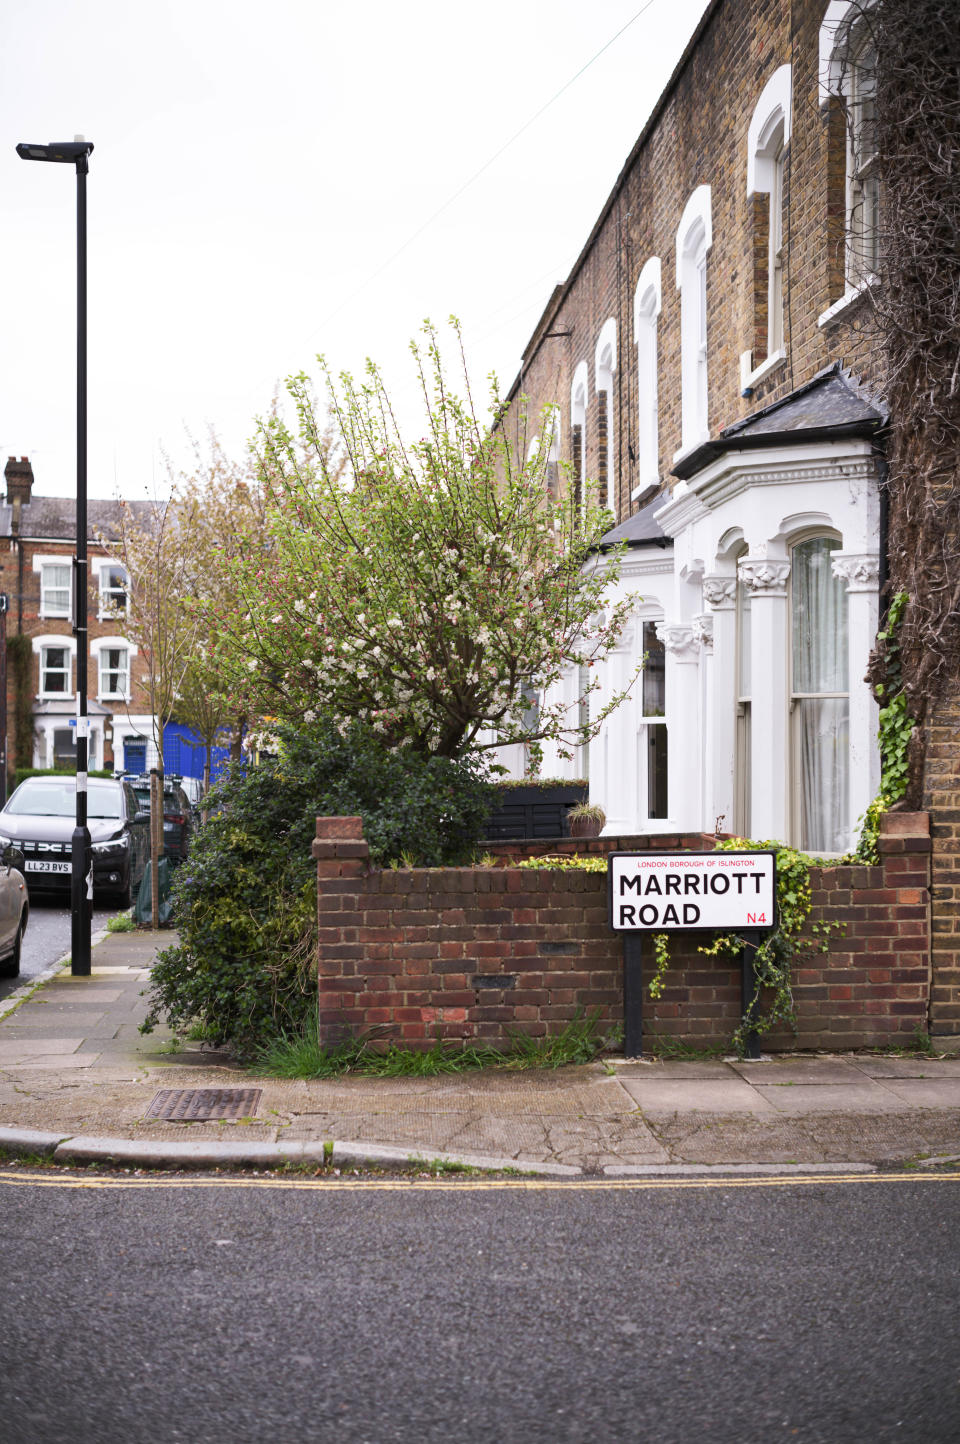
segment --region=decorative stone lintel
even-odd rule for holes
[[[790,572],[790,561],[785,559],[753,558],[748,557],[741,560],[738,565],[739,576],[754,596],[785,596],[787,583]]]
[[[831,566],[834,577],[847,583],[847,592],[876,592],[879,584],[879,556],[874,554],[861,554],[838,552],[832,552],[831,557]]]
[[[657,623],[657,635],[664,644],[665,650],[674,657],[678,663],[695,663],[699,661],[700,649],[699,639],[695,635],[692,623],[664,623]]]
[[[710,574],[704,576],[702,585],[704,601],[712,610],[717,611],[733,610],[736,605],[736,592],[737,580],[736,575]]]

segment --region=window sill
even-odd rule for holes
[[[679,450],[674,453],[671,462],[671,466],[676,466],[679,462],[699,449],[705,443],[710,439],[709,431],[704,431],[703,434],[696,439],[683,444]]]
[[[629,500],[634,501],[641,499],[652,499],[653,495],[660,490],[660,479],[658,475],[652,475],[642,480],[631,492]]]
[[[851,308],[860,303],[878,282],[878,277],[872,273],[856,286],[848,288],[843,295],[818,317],[817,326],[821,329],[837,321]]]
[[[781,348],[770,355],[755,368],[741,379],[741,391],[752,390],[770,374],[786,362],[786,351]]]

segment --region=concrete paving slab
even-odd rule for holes
[[[855,1068],[866,1076],[877,1079],[898,1078],[940,1078],[960,1080],[960,1058],[932,1058],[924,1055],[904,1056],[887,1056],[857,1055],[850,1060]]]
[[[759,1085],[803,1084],[809,1086],[833,1086],[858,1083],[862,1081],[862,1075],[852,1062],[840,1057],[826,1056],[790,1056],[785,1058],[772,1058],[763,1061],[737,1060],[730,1064],[731,1071],[749,1083]]]
[[[756,1091],[777,1111],[785,1114],[800,1115],[822,1112],[830,1112],[864,1114],[902,1112],[910,1105],[883,1083],[861,1078],[859,1082],[841,1085],[824,1084],[818,1085],[785,1083],[780,1085],[765,1086],[755,1085]]]
[[[960,1078],[949,1079],[889,1078],[884,1080],[884,1086],[893,1094],[913,1108],[938,1109],[949,1109],[954,1110],[960,1108]]]
[[[722,1081],[686,1079],[673,1080],[672,1076],[661,1079],[650,1077],[618,1077],[618,1080],[644,1114],[673,1113],[677,1111],[723,1113],[738,1111],[757,1113],[770,1113],[775,1111],[771,1103],[745,1081],[736,1078]]]
[[[82,1033],[72,1036],[53,1036],[39,1035],[21,1039],[0,1042],[0,1067],[11,1066],[12,1060],[41,1053],[48,1055],[69,1055],[75,1053],[85,1039]]]
[[[67,1056],[58,1054],[43,1055],[35,1053],[25,1060],[3,1064],[6,1070],[15,1074],[26,1071],[41,1069],[72,1071],[91,1067],[96,1060],[96,1055],[91,1054],[83,1056],[76,1054]]]
[[[94,1030],[101,1026],[104,1016],[102,1012],[81,1012],[66,1009],[46,1011],[42,1014],[36,1013],[23,1016],[22,1022],[18,1013],[16,1022],[12,1021],[4,1027],[2,1035],[4,1043],[0,1043],[0,1058],[6,1041],[24,1037],[48,1036],[52,1038],[72,1036],[81,1030],[84,1037],[90,1037]]]
[[[671,1079],[709,1081],[732,1081],[736,1076],[728,1062],[720,1061],[676,1060],[630,1060],[614,1058],[608,1061],[616,1070],[617,1078],[632,1077],[655,1080],[667,1077]]]

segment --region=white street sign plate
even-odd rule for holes
[[[616,931],[659,931],[713,929],[736,931],[769,930],[775,926],[776,875],[774,850],[696,853],[682,852],[656,853],[614,853],[609,856],[608,873],[610,926]]]

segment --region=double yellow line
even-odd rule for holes
[[[379,1179],[279,1176],[170,1177],[159,1175],[136,1177],[105,1174],[93,1176],[18,1171],[0,1174],[0,1186],[108,1190],[177,1189],[181,1190],[226,1189],[264,1189],[331,1192],[354,1191],[510,1191],[533,1192],[564,1191],[613,1192],[648,1192],[674,1190],[762,1189],[819,1186],[960,1183],[960,1172],[920,1172],[783,1175],[736,1177],[601,1179],[564,1180],[548,1179],[439,1178]]]

